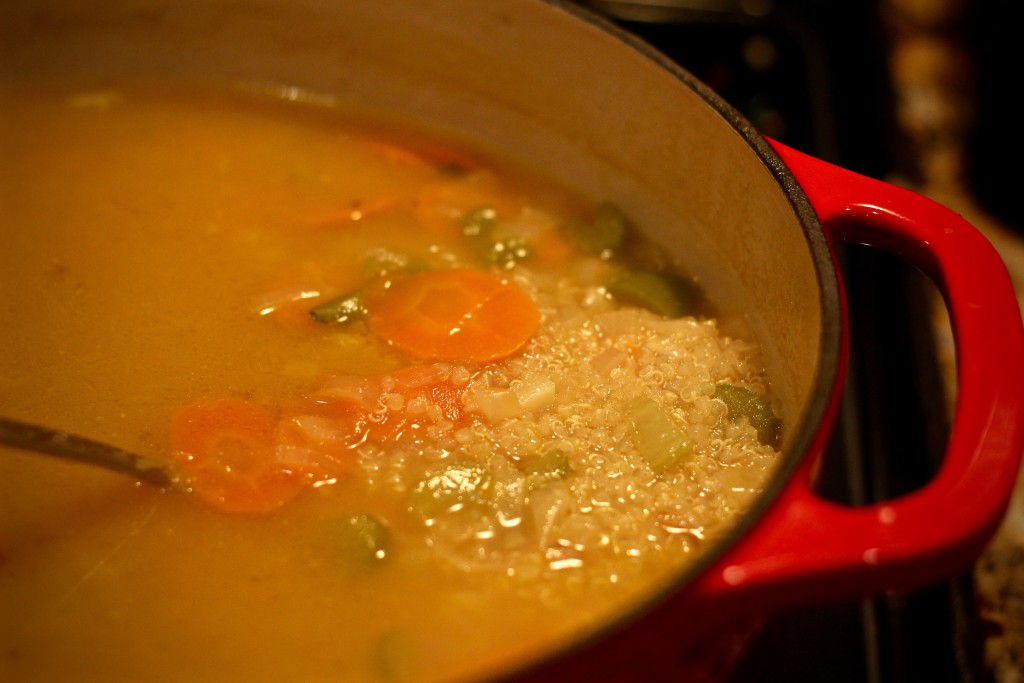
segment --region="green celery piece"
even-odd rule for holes
[[[353,569],[362,570],[368,569],[386,558],[390,543],[390,531],[384,523],[372,514],[366,513],[354,513],[335,520],[330,528],[330,544],[336,554]]]
[[[366,311],[362,291],[355,291],[323,302],[309,310],[310,315],[315,321],[325,324],[344,325],[364,318]]]
[[[498,223],[498,215],[494,208],[486,205],[468,212],[460,221],[463,233],[470,241],[476,250],[486,262],[502,267],[509,267],[532,255],[532,249],[523,237],[515,235],[501,237],[496,234]]]
[[[526,476],[529,488],[533,488],[544,483],[564,479],[569,472],[569,453],[562,449],[556,448],[546,452],[536,459],[528,463],[522,470]]]
[[[615,298],[627,304],[644,308],[666,318],[676,318],[695,313],[699,303],[699,294],[696,285],[692,282],[668,273],[652,271],[624,271],[612,279],[607,286],[608,292]]]
[[[663,409],[658,403],[648,396],[644,396],[633,402],[628,410],[628,419],[640,454],[651,468],[658,474],[664,473],[678,464],[692,452],[692,441],[689,435],[673,416]]]
[[[748,389],[728,384],[718,384],[712,398],[723,401],[728,408],[730,419],[735,420],[746,418],[751,425],[757,430],[759,441],[766,445],[777,446],[781,422],[775,415],[769,403]]]
[[[451,462],[429,472],[410,494],[410,509],[427,520],[456,506],[470,504],[489,505],[493,495],[493,478],[489,469],[480,463],[459,460]]]
[[[617,249],[622,245],[627,233],[628,221],[623,211],[611,202],[603,202],[596,207],[594,220],[588,221],[574,217],[564,222],[561,227],[562,233],[574,248],[590,254],[600,254]]]

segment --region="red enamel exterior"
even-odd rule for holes
[[[921,195],[841,169],[777,143],[772,143],[811,201],[831,243],[861,243],[896,254],[928,275],[945,298],[955,338],[958,370],[956,411],[945,457],[937,476],[923,488],[900,498],[856,509],[822,500],[813,493],[811,471],[822,446],[821,442],[766,518],[700,582],[699,592],[713,600],[752,599],[770,606],[773,594],[784,593],[788,604],[809,599],[853,597],[928,583],[957,573],[967,558],[976,557],[1000,523],[1015,483],[1020,459],[1006,456],[1024,449],[1024,337],[1015,293],[1000,257],[983,235],[958,215]]]

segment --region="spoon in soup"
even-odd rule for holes
[[[58,457],[105,468],[112,471],[130,475],[142,481],[162,486],[174,485],[180,477],[172,465],[130,452],[117,447],[63,431],[6,418],[0,417],[0,444],[24,450]]]

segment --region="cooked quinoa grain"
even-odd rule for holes
[[[720,383],[743,387],[763,397],[767,387],[757,347],[723,335],[714,320],[690,317],[668,320],[642,309],[617,305],[598,288],[571,284],[568,280],[536,277],[523,268],[517,275],[539,302],[545,319],[539,331],[520,356],[482,367],[436,365],[438,370],[466,387],[461,399],[468,414],[480,416],[464,428],[437,422],[429,437],[385,448],[368,444],[360,450],[360,464],[374,487],[399,493],[414,490],[425,473],[453,462],[477,462],[494,476],[490,489],[481,501],[439,507],[423,518],[430,544],[458,568],[530,575],[588,567],[592,576],[615,576],[623,560],[642,561],[652,554],[694,552],[716,535],[759,493],[780,453],[758,440],[757,430],[746,420],[731,420],[727,406],[712,396]],[[647,401],[690,442],[678,459],[658,470],[642,454],[632,422],[642,401]],[[537,469],[558,456],[566,463],[562,471],[537,474]]]

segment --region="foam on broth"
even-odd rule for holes
[[[567,219],[591,220],[594,206],[549,184],[403,130],[383,128],[333,106],[259,93],[156,84],[6,84],[5,88],[1,290],[4,330],[0,337],[0,414],[61,428],[158,457],[173,458],[172,416],[203,397],[230,397],[261,406],[331,452],[302,473],[306,483],[298,494],[264,514],[231,514],[184,490],[159,491],[100,471],[11,451],[0,457],[0,592],[4,601],[0,670],[5,680],[118,680],[459,680],[533,657],[612,614],[699,555],[758,492],[779,455],[747,418],[737,419],[715,391],[723,383],[769,397],[756,346],[724,336],[703,313],[668,320],[607,294],[618,267],[606,254],[583,254],[558,234]],[[309,308],[365,286],[374,267],[396,277],[461,268],[484,270],[528,294],[541,323],[524,347],[491,362],[411,357],[357,324],[342,326],[312,322]],[[308,406],[355,390],[394,431],[370,426],[353,442]],[[482,207],[496,209],[504,249],[527,245],[523,258],[505,259],[467,236],[468,215]],[[351,519],[371,517],[388,536],[368,563],[351,555]],[[431,389],[405,389],[395,374],[412,365],[448,384],[458,413],[443,410]],[[643,263],[668,266],[654,248],[632,245]],[[678,428],[691,445],[662,459],[666,438],[674,449]]]

